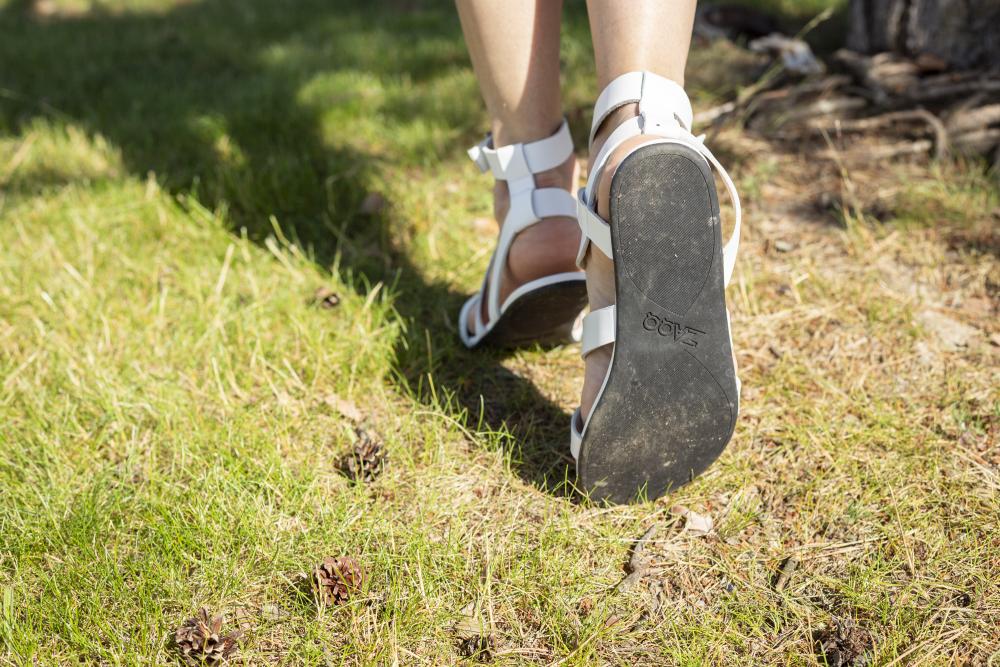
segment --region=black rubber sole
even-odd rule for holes
[[[530,345],[550,346],[573,343],[572,331],[574,324],[588,302],[585,280],[571,280],[557,283],[536,289],[523,295],[512,302],[500,317],[492,330],[480,341],[479,345],[508,348]]]
[[[621,164],[612,180],[610,212],[616,283],[616,340],[611,371],[583,438],[578,460],[579,483],[592,499],[623,503],[640,498],[653,499],[692,480],[718,458],[733,434],[738,408],[738,393],[727,319],[718,196],[708,164],[698,153],[678,144],[658,144],[639,148]]]

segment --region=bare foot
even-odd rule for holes
[[[575,261],[580,239],[580,231],[576,219],[569,217],[551,217],[543,219],[518,233],[512,241],[502,276],[499,295],[501,304],[516,289],[527,282],[558,273],[577,271]],[[562,188],[575,195],[575,188],[578,178],[578,166],[574,154],[561,165],[551,170],[535,174],[536,188]],[[505,181],[496,181],[494,187],[494,215],[498,221],[503,221],[509,208],[509,192]],[[483,323],[489,322],[487,301],[484,297],[481,306]],[[470,309],[467,325],[470,331],[475,331],[475,311]]]
[[[592,244],[586,260],[587,285],[591,312],[615,303],[615,280],[613,262]],[[581,401],[581,417],[585,421],[601,387],[611,361],[612,345],[607,345],[592,352],[585,358],[585,373]],[[648,135],[635,137],[626,141],[612,152],[597,184],[597,212],[603,220],[610,218],[609,203],[612,178],[619,164],[634,147],[654,140],[658,137]],[[610,134],[621,122],[638,115],[638,104],[630,104],[621,107],[610,114],[596,133],[590,153],[591,159],[590,168],[593,169],[593,161]]]

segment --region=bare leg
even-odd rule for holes
[[[588,0],[588,10],[596,61],[599,90],[603,88],[616,77],[627,72],[642,70],[650,71],[683,84],[697,0]],[[613,264],[601,252],[591,250],[587,260],[587,279],[591,308],[596,309],[609,305],[615,301]],[[588,354],[582,398],[582,417],[586,417],[603,382],[611,357],[610,346]],[[625,143],[611,155],[598,186],[598,213],[605,219],[609,218],[608,203],[612,177],[623,156],[634,146],[649,141],[646,137],[638,137]],[[638,104],[623,106],[611,114],[598,131],[591,149],[591,158],[595,157],[608,136],[621,121],[638,114]]]
[[[562,0],[456,0],[462,27],[484,100],[491,116],[495,146],[534,141],[553,135],[562,122],[559,71],[559,41]],[[572,218],[547,218],[517,235],[511,247],[500,293],[501,301],[518,286],[532,280],[556,273],[575,270],[575,257],[579,239],[579,229]],[[558,168],[535,175],[537,187],[559,187],[572,191],[575,184],[576,159],[572,157]],[[507,183],[498,180],[494,187],[494,211],[498,221],[503,221],[508,207]],[[484,301],[483,320],[487,319]]]

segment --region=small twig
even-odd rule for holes
[[[816,154],[818,158],[834,160],[839,163],[845,158],[849,161],[866,161],[888,159],[906,155],[914,155],[932,152],[934,146],[932,140],[919,140],[917,141],[907,141],[873,147],[868,147],[863,150],[843,152],[828,150],[821,151]]]
[[[869,544],[884,541],[889,538],[883,536],[870,537],[848,542],[823,544],[825,543],[811,544],[803,545],[795,549],[797,559],[801,560],[811,558],[845,553],[862,548]]]
[[[776,592],[781,592],[787,585],[790,578],[797,568],[799,561],[793,556],[789,556],[782,563],[778,571],[774,581],[773,587]]]
[[[628,563],[626,569],[628,573],[615,588],[616,591],[621,592],[627,591],[636,585],[648,571],[650,566],[650,561],[644,556],[644,552],[646,544],[655,535],[656,529],[656,524],[653,524],[636,542],[634,546]]]
[[[834,14],[834,7],[828,7],[811,19],[794,37],[794,39],[802,39],[810,32],[819,25],[829,19]]]
[[[806,119],[816,116],[830,115],[837,113],[854,111],[868,106],[868,101],[862,98],[849,96],[820,99],[803,108],[789,112],[786,116],[786,121]]]
[[[1000,80],[985,80],[983,81],[972,81],[956,84],[937,86],[924,86],[919,90],[910,93],[910,97],[916,101],[923,102],[944,98],[984,92],[995,92],[1000,91]]]
[[[694,125],[699,125],[710,124],[722,117],[735,111],[736,107],[736,103],[731,101],[694,114],[693,121]]]

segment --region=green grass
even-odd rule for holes
[[[531,350],[508,356],[462,351],[452,321],[464,295],[476,287],[494,240],[469,222],[490,212],[489,184],[462,157],[487,125],[453,10],[448,2],[164,0],[0,4],[0,421],[0,665],[138,665],[170,663],[172,630],[203,605],[244,627],[240,664],[460,664],[455,626],[469,608],[496,640],[496,664],[816,664],[814,633],[838,619],[851,619],[871,632],[873,664],[943,664],[996,652],[1000,622],[1000,486],[995,312],[1000,284],[995,234],[996,176],[971,163],[850,175],[856,183],[897,191],[884,225],[864,218],[837,227],[812,204],[817,189],[844,190],[841,172],[774,147],[763,153],[732,130],[715,140],[747,194],[748,228],[730,304],[744,392],[743,414],[730,449],[704,477],[661,501],[625,507],[597,507],[574,496],[566,429],[583,368],[574,349]],[[334,465],[352,441],[352,425],[330,405],[333,395],[355,402],[390,453],[386,473],[370,486],[350,484]],[[585,13],[570,2],[564,34],[566,107],[581,142],[594,90]],[[363,593],[343,608],[319,608],[298,588],[298,575],[328,555],[355,555],[368,573]],[[615,592],[633,541],[654,523],[658,528],[648,579],[630,592]],[[928,309],[980,331],[966,348],[949,350],[916,315]],[[705,538],[686,534],[669,508],[685,505],[714,518],[717,531]],[[699,69],[691,73],[694,98],[708,101],[735,87]],[[783,592],[770,588],[775,569],[791,554],[802,563]],[[325,284],[343,297],[335,309],[315,308],[310,295]],[[372,193],[382,194],[384,208],[361,206]],[[771,240],[793,241],[792,252],[775,252]]]

